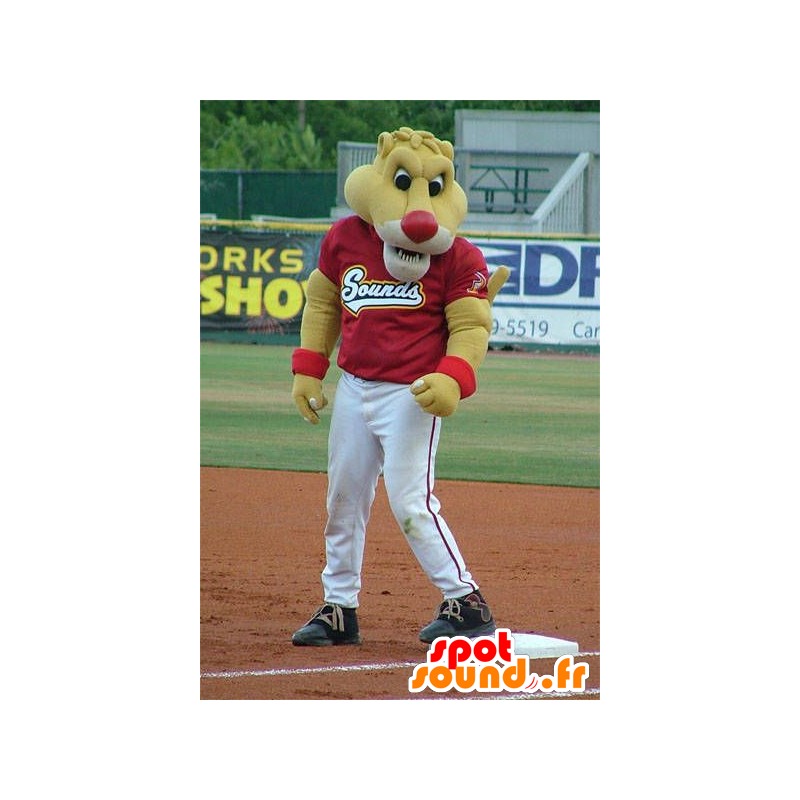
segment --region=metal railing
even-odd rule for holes
[[[590,181],[589,173],[592,157],[590,153],[584,152],[579,155],[536,210],[531,219],[533,232],[584,233],[589,229]]]

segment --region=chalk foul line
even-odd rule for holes
[[[394,669],[414,666],[420,662],[412,661],[398,662],[351,665],[340,665],[323,667],[303,668],[292,668],[214,672],[201,673],[201,678],[227,678],[250,677],[259,677],[263,676],[317,674],[326,673]]]
[[[244,677],[281,676],[367,671],[386,670],[413,667],[426,662],[422,661],[383,662],[379,663],[301,668],[286,668],[255,670],[245,670],[210,672],[204,672],[200,674],[201,679],[228,679]],[[600,651],[574,654],[575,658],[600,656]]]

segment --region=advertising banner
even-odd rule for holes
[[[491,344],[519,344],[600,346],[600,299],[599,292],[600,241],[567,240],[489,239],[469,238],[482,251],[491,272],[499,265],[507,266],[512,272],[495,300],[493,307],[493,326],[490,340]]]
[[[298,334],[305,300],[305,284],[317,263],[322,233],[309,234],[201,230],[200,261],[200,296],[201,334],[216,331],[238,331],[253,334]]]
[[[600,252],[599,240],[471,237],[465,237],[481,249],[491,272],[502,264],[511,270],[509,279],[494,301],[491,345],[515,345],[600,346],[599,296]],[[223,331],[253,335],[298,335],[305,301],[305,284],[316,265],[324,230],[252,231],[201,229],[200,266],[201,334]]]

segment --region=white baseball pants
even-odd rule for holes
[[[451,531],[439,513],[440,503],[433,494],[435,458],[442,420],[426,413],[416,403],[408,385],[360,379],[345,372],[339,382],[333,404],[328,453],[328,522],[325,529],[327,563],[321,576],[325,602],[357,608],[366,530],[379,476],[382,470],[392,512],[412,551],[433,584],[441,590],[444,600],[462,596],[478,589],[467,568]]]

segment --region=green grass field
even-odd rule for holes
[[[437,478],[588,487],[599,487],[599,357],[536,356],[490,351],[478,374],[479,391],[461,404],[455,415],[445,420],[437,457]],[[312,427],[301,418],[292,402],[290,361],[293,347],[201,342],[201,465],[326,472],[330,405],[323,411],[321,424]],[[334,364],[324,383],[327,398],[333,401],[339,372]]]

